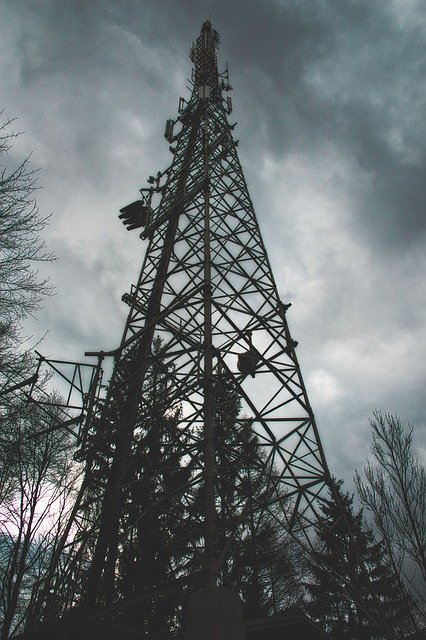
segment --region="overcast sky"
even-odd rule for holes
[[[14,129],[24,131],[10,155],[11,162],[32,150],[34,166],[40,167],[38,200],[42,214],[52,214],[46,240],[59,259],[47,269],[57,293],[25,330],[36,339],[49,332],[40,348],[46,355],[81,360],[85,350],[111,349],[118,345],[127,311],[120,298],[137,278],[145,246],[136,233],[127,233],[117,217],[118,209],[136,198],[147,177],[168,165],[172,159],[163,136],[165,119],[176,117],[179,95],[188,96],[186,78],[190,75],[189,47],[209,14],[221,36],[220,65],[229,62],[236,127],[240,157],[282,299],[293,304],[287,316],[298,347],[299,359],[332,471],[350,480],[354,467],[361,467],[369,449],[368,418],[374,408],[395,412],[416,426],[417,442],[425,456],[426,309],[425,206],[425,116],[426,18],[422,0],[219,0],[84,0],[2,0],[0,7],[0,103],[7,117],[17,117]]]

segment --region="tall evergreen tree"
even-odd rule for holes
[[[399,579],[391,570],[383,544],[375,539],[373,533],[364,523],[362,511],[354,512],[353,497],[341,489],[342,481],[334,481],[335,494],[322,506],[323,517],[317,527],[318,548],[310,563],[311,578],[307,585],[310,601],[307,609],[312,618],[322,623],[331,636],[340,640],[378,640],[384,638],[401,638],[415,630],[408,596]]]
[[[253,430],[250,421],[241,416],[241,401],[232,383],[223,372],[217,371],[215,385],[215,436],[216,442],[218,535],[220,548],[229,548],[222,561],[220,574],[223,584],[239,591],[244,611],[251,617],[265,615],[295,604],[303,598],[299,576],[301,561],[299,548],[285,531],[281,511],[287,500],[285,493],[277,484],[273,468],[267,459],[267,454]]]
[[[184,518],[184,506],[181,493],[190,476],[190,470],[185,459],[185,435],[179,428],[181,409],[179,402],[170,398],[168,394],[170,378],[174,374],[167,366],[161,353],[161,340],[158,336],[153,342],[152,363],[145,379],[138,426],[136,430],[126,474],[123,480],[126,490],[122,521],[119,566],[119,596],[129,598],[143,594],[156,593],[162,586],[167,592],[162,596],[147,597],[139,601],[133,610],[126,609],[126,622],[133,618],[135,626],[159,630],[161,626],[166,630],[172,626],[181,608],[181,597],[167,590],[174,581],[179,562],[179,550],[177,542]]]

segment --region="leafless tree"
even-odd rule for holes
[[[70,460],[68,438],[63,430],[49,429],[50,424],[36,406],[29,404],[0,422],[0,486],[1,490],[0,519],[0,639],[5,640],[22,629],[29,608],[43,582],[55,541],[60,537],[72,499],[72,495],[77,481],[75,464]],[[42,430],[44,435],[34,437],[35,432]]]
[[[376,412],[370,421],[372,432],[372,461],[368,461],[364,468],[364,478],[359,472],[355,472],[355,482],[358,494],[364,507],[371,512],[375,525],[385,544],[394,567],[404,581],[416,600],[418,610],[424,617],[424,587],[426,579],[426,484],[424,468],[416,458],[413,449],[413,426],[404,427],[399,417],[388,413]]]
[[[16,166],[9,168],[6,162],[11,143],[18,135],[11,130],[13,120],[8,120],[0,125],[0,371],[7,380],[23,367],[22,356],[18,349],[21,320],[38,309],[43,298],[51,293],[47,280],[39,274],[36,267],[38,263],[53,260],[53,255],[47,251],[40,235],[47,223],[48,217],[41,216],[35,199],[35,192],[37,188],[37,170],[31,169],[29,156]],[[4,377],[0,384],[5,382]]]

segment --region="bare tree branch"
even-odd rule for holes
[[[415,457],[413,450],[413,426],[404,427],[399,417],[388,413],[376,412],[370,421],[372,432],[372,447],[373,460],[367,462],[364,468],[364,480],[358,471],[355,475],[355,483],[361,502],[372,514],[374,523],[385,544],[392,562],[414,597],[419,611],[424,617],[426,569],[426,484],[424,468]]]
[[[10,168],[6,163],[12,140],[21,134],[11,131],[12,120],[8,120],[0,126],[0,370],[2,374],[0,378],[0,385],[25,365],[19,352],[21,322],[25,317],[39,309],[42,300],[53,292],[47,279],[39,274],[37,264],[55,259],[53,254],[46,249],[41,233],[47,224],[49,216],[44,217],[40,214],[35,198],[37,187],[37,169],[31,169],[29,155],[17,166]]]

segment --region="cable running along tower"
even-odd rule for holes
[[[98,375],[103,357],[114,356],[114,369],[104,398],[96,395],[100,376],[95,374],[91,393],[86,395],[79,438],[78,459],[85,465],[84,478],[67,528],[53,557],[46,586],[38,601],[49,617],[48,593],[62,592],[58,569],[60,554],[67,551],[69,584],[84,569],[83,591],[72,599],[87,608],[114,604],[120,591],[119,576],[120,537],[123,531],[140,530],[156,515],[179,504],[187,510],[186,525],[177,533],[170,530],[168,544],[177,549],[171,570],[176,578],[200,587],[220,584],[222,563],[232,551],[234,532],[218,514],[221,493],[227,482],[226,467],[247,468],[244,450],[228,450],[225,464],[217,452],[220,444],[215,428],[223,399],[220,387],[233,391],[242,406],[235,421],[236,428],[256,438],[259,454],[254,462],[269,490],[261,505],[253,501],[253,494],[242,481],[235,490],[240,492],[236,516],[247,512],[249,500],[253,527],[258,527],[265,517],[280,518],[293,535],[309,538],[309,529],[317,519],[317,506],[329,477],[322,446],[301,374],[286,316],[288,305],[280,299],[239,160],[229,116],[232,110],[228,72],[219,73],[217,63],[219,36],[207,20],[189,53],[193,66],[190,100],[180,99],[177,119],[167,121],[165,135],[173,155],[169,168],[149,178],[139,200],[122,209],[120,217],[129,230],[139,229],[147,247],[139,280],[122,299],[130,308],[121,344],[116,350],[99,354]],[[143,422],[156,395],[166,399],[167,405],[159,414],[169,420],[161,450],[143,452],[151,490],[138,497],[138,471],[132,467],[142,430],[150,429]],[[138,500],[149,506],[133,509]]]

